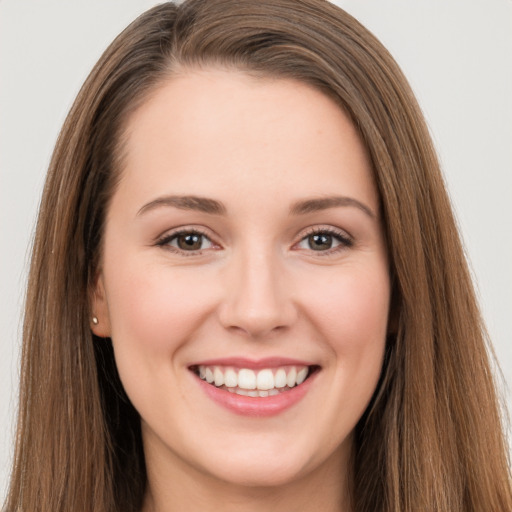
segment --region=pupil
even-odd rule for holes
[[[310,236],[309,239],[310,245],[313,250],[317,250],[328,249],[332,246],[332,236],[324,234],[316,234]]]
[[[182,236],[178,237],[178,245],[181,249],[190,250],[190,249],[197,250],[201,248],[201,239],[202,235],[192,234],[182,235]]]

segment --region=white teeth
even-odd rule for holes
[[[224,375],[224,384],[229,388],[234,388],[238,386],[238,379],[237,374],[233,369],[229,368],[230,369],[227,369]]]
[[[243,389],[252,390],[256,388],[256,376],[253,370],[247,369],[241,369],[238,374],[238,386]]]
[[[268,390],[274,388],[274,378],[272,370],[268,369],[265,369],[258,372],[257,379],[257,383],[256,387],[260,390]]]
[[[296,377],[297,375],[295,367],[292,367],[288,373],[287,378],[287,384],[289,387],[293,387],[295,385],[296,381]]]
[[[274,379],[275,385],[274,383],[275,388],[282,388],[286,386],[287,384],[287,377],[286,373],[284,369],[280,368],[281,369],[278,369],[274,377]]]
[[[223,385],[224,383],[224,375],[221,369],[217,367],[215,367],[214,370],[214,382],[215,386],[219,387]]]
[[[240,395],[259,397],[273,396],[303,383],[307,378],[309,371],[309,367],[305,366],[287,366],[275,369],[268,368],[257,371],[245,368],[238,369],[231,367],[199,365],[197,369],[197,373],[199,377],[209,383]]]
[[[308,368],[302,368],[297,374],[296,380],[296,384],[298,385],[302,383],[305,380],[308,373]]]
[[[265,397],[278,395],[284,391],[291,390],[287,387],[279,389],[274,388],[269,390],[260,390],[256,389],[252,390],[247,390],[237,387],[227,387],[224,385],[220,388],[230,393],[239,395],[243,396],[256,397]]]

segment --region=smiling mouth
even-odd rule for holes
[[[273,368],[266,368],[255,370],[248,368],[237,368],[232,366],[206,365],[194,365],[189,369],[202,380],[219,389],[242,396],[262,398],[282,394],[299,386],[321,368],[316,365],[290,365]]]

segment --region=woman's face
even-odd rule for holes
[[[285,80],[257,79],[234,71],[206,70],[177,75],[161,86],[130,118],[125,136],[122,178],[111,202],[106,222],[102,260],[92,308],[100,323],[91,327],[98,336],[111,336],[120,377],[127,393],[141,417],[143,439],[149,474],[200,475],[214,480],[253,486],[284,484],[325,470],[339,473],[349,456],[352,432],[372,396],[380,374],[386,338],[390,293],[386,246],[380,221],[378,196],[365,150],[350,120],[332,100],[306,84]]]

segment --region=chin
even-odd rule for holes
[[[307,476],[333,470],[334,460],[339,461],[342,447],[335,449],[335,454],[324,453],[324,451],[314,446],[306,446],[298,439],[293,443],[289,435],[284,443],[282,437],[278,443],[276,439],[266,443],[261,439],[249,446],[247,442],[243,445],[234,446],[228,455],[219,463],[219,454],[210,452],[210,456],[202,461],[202,468],[213,478],[230,485],[249,488],[271,488],[284,487],[299,482]]]
[[[307,473],[303,465],[297,464],[291,461],[275,460],[275,461],[265,457],[261,457],[258,461],[247,461],[241,464],[234,461],[227,461],[221,472],[217,472],[213,476],[229,485],[251,488],[262,488],[283,487],[301,479],[304,474]]]

